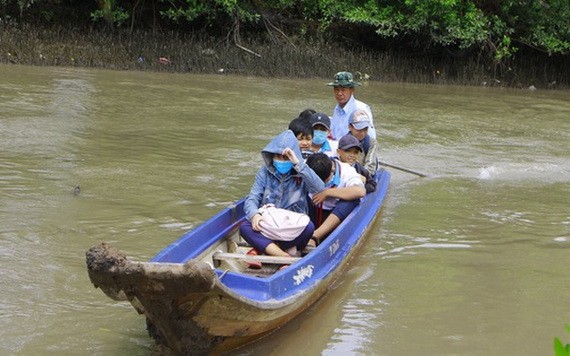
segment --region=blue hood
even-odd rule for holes
[[[299,147],[298,141],[294,134],[291,130],[286,130],[278,135],[270,142],[266,146],[261,152],[264,162],[267,168],[273,173],[275,173],[275,169],[272,163],[274,154],[281,154],[287,148],[291,148],[294,152],[297,158],[301,161],[303,161],[302,153]]]
[[[265,164],[257,172],[250,192],[244,204],[244,210],[249,221],[255,215],[259,207],[269,203],[273,204],[277,207],[307,214],[308,210],[307,198],[308,193],[315,193],[324,189],[324,184],[312,169],[305,164],[297,140],[292,131],[286,130],[275,137],[261,152]],[[272,163],[274,154],[281,154],[287,148],[291,148],[299,159],[298,165],[288,174],[284,176],[277,174],[276,170]]]

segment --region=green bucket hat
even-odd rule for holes
[[[360,86],[361,84],[357,82],[354,81],[352,73],[344,71],[335,74],[333,82],[326,84],[329,86],[335,86],[351,88],[356,86]]]

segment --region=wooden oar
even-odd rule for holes
[[[384,166],[390,167],[393,168],[409,173],[417,175],[421,177],[427,177],[427,175],[422,173],[411,170],[403,167],[390,164],[385,162],[379,161],[378,162],[378,163]]]

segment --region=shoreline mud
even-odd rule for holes
[[[563,56],[551,57],[545,61],[543,57],[521,55],[510,66],[484,63],[480,58],[473,58],[451,53],[412,53],[390,49],[379,51],[347,49],[340,44],[324,41],[304,41],[276,43],[260,39],[244,39],[238,44],[226,38],[213,37],[203,33],[185,35],[174,32],[132,32],[34,28],[29,26],[19,27],[0,26],[0,63],[7,63],[40,66],[62,66],[124,70],[224,74],[265,77],[314,78],[328,79],[332,73],[342,70],[352,71],[359,80],[367,79],[374,81],[517,88],[534,90],[539,89],[568,89],[570,85],[570,69]]]

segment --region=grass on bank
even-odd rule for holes
[[[284,41],[280,43],[275,41],[243,38],[239,46],[228,38],[214,38],[202,33],[187,35],[169,32],[154,33],[148,32],[119,32],[9,27],[0,28],[0,62],[31,65],[88,67],[127,70],[184,72],[195,73],[223,73],[252,76],[302,78],[328,78],[337,71],[348,70],[377,81],[480,86],[497,86],[546,89],[564,89],[570,87],[570,73],[562,58],[545,61],[540,58],[520,58],[512,67],[490,65],[479,58],[466,58],[449,53],[413,53],[391,49],[386,51],[348,50],[338,44],[325,41]]]

